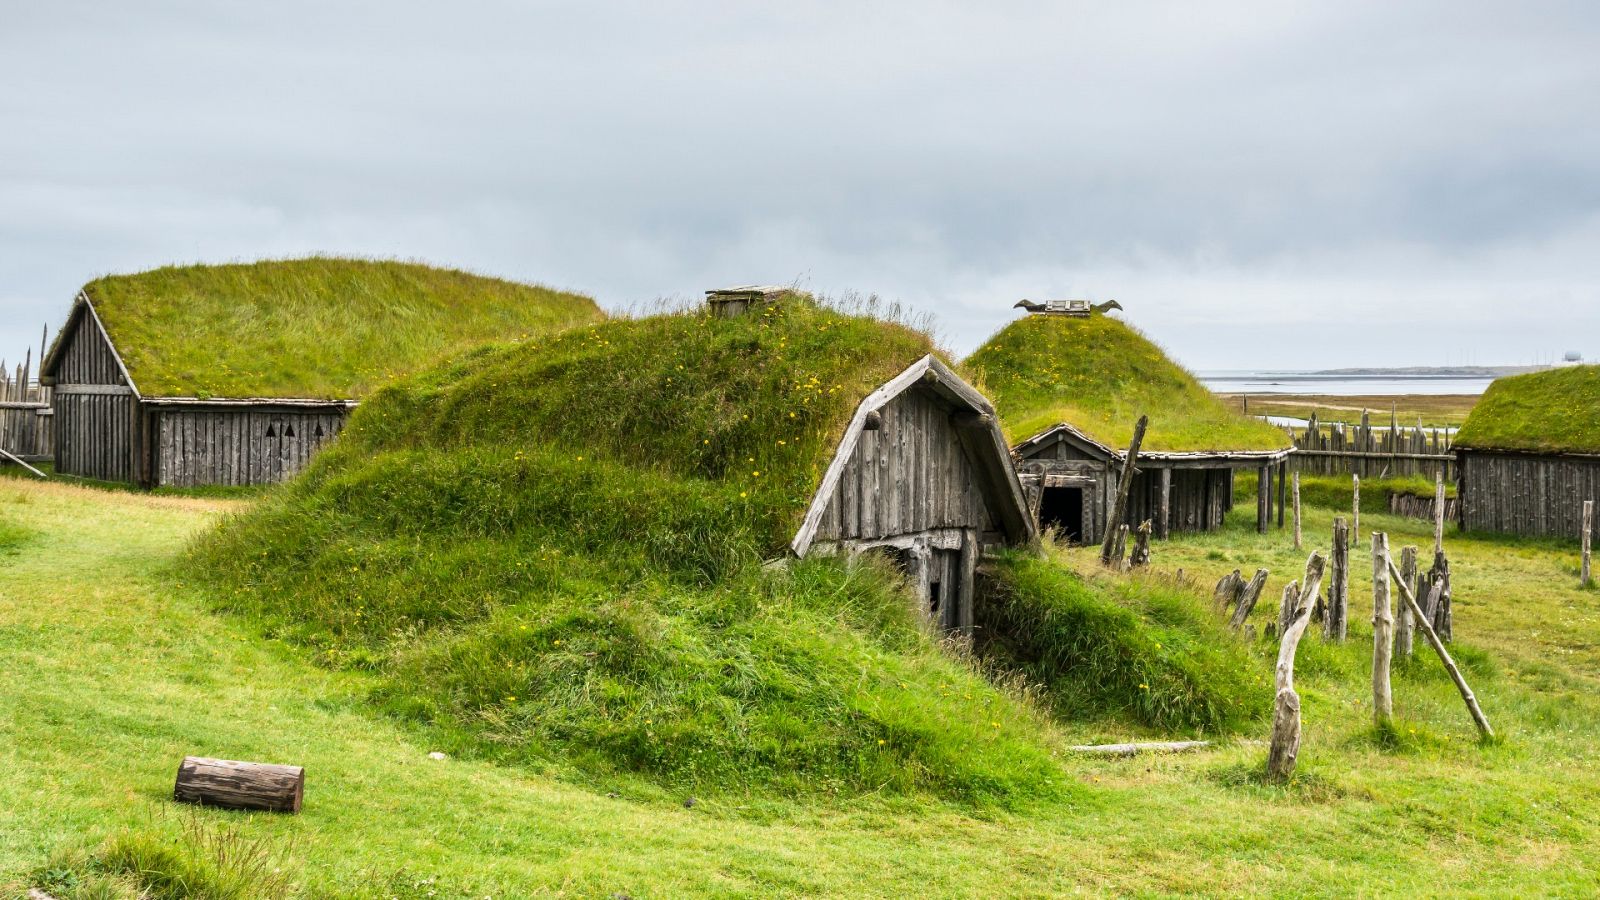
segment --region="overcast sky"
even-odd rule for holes
[[[1194,369],[1532,362],[1572,349],[1600,357],[1600,6],[1592,3],[1006,3],[421,2],[125,3],[0,0],[0,354],[15,359],[91,277],[166,264],[322,253],[411,258],[587,292],[612,309],[741,282],[798,282],[814,290],[873,292],[935,313],[945,344],[965,353],[1012,317],[1017,298],[1118,298],[1134,321]]]

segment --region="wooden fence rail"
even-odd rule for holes
[[[1440,428],[1402,427],[1393,421],[1383,426],[1372,426],[1369,414],[1364,412],[1361,424],[1321,423],[1313,416],[1304,428],[1288,427],[1296,451],[1287,458],[1291,469],[1309,474],[1353,474],[1368,478],[1422,476],[1432,480],[1440,472],[1448,482],[1455,479],[1455,460],[1451,449],[1452,433]]]

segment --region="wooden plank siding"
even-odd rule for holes
[[[307,410],[241,406],[214,408],[163,408],[155,412],[154,480],[157,484],[175,486],[268,484],[282,481],[303,470],[315,453],[340,433],[347,413],[340,409]]]
[[[135,398],[109,343],[92,317],[83,316],[66,337],[54,375],[55,385],[52,398],[56,469],[58,473],[109,481],[129,481],[133,479],[133,450],[135,446]],[[117,393],[99,392],[114,389]]]
[[[951,409],[925,389],[911,388],[880,408],[880,428],[863,432],[836,485],[816,534],[817,541],[875,541],[945,529],[973,529],[983,533],[996,531],[995,518],[979,486],[977,475],[951,419]]]
[[[1600,458],[1551,455],[1498,453],[1463,449],[1457,450],[1460,479],[1459,493],[1462,525],[1467,531],[1484,531],[1526,536],[1551,536],[1577,540],[1581,534],[1583,501],[1600,499]]]

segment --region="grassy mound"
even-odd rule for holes
[[[1048,795],[1057,789],[1047,723],[938,646],[918,625],[891,572],[818,559],[772,574],[759,564],[785,547],[852,410],[863,395],[932,349],[926,337],[911,330],[796,302],[733,320],[683,314],[605,323],[538,342],[479,351],[449,367],[387,387],[359,409],[339,441],[294,482],[198,544],[189,567],[229,608],[259,617],[276,633],[314,649],[326,663],[375,671],[377,700],[394,715],[436,726],[457,751],[546,766],[585,778],[630,773],[707,792],[773,784],[792,791],[904,790],[972,800]]]
[[[1150,451],[1275,450],[1290,445],[1282,430],[1232,411],[1144,335],[1120,320],[1101,314],[1086,318],[1028,315],[1007,325],[964,361],[996,406],[1008,438],[1014,443],[1059,423],[1068,423],[1112,448],[1127,446],[1139,415],[1148,415],[1150,422],[1143,446]]]
[[[136,384],[146,396],[361,398],[392,377],[413,372],[485,341],[515,339],[598,320],[603,316],[590,298],[540,287],[416,264],[317,257],[245,264],[170,266],[137,274],[102,277],[84,287]]]
[[[1124,716],[1154,729],[1204,731],[1233,730],[1259,721],[1271,705],[1271,688],[1264,669],[1192,592],[1154,580],[1088,581],[1049,561],[1013,553],[1000,561],[994,597],[979,609],[986,656],[1044,686],[1046,695],[1057,713],[1073,719]]]
[[[1455,447],[1539,452],[1600,453],[1600,365],[1584,365],[1495,379],[1474,408],[1456,436]]]

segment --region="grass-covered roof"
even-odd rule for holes
[[[1600,365],[1583,365],[1499,378],[1492,383],[1464,422],[1454,441],[1455,447],[1553,453],[1600,454]]]
[[[382,383],[485,341],[511,340],[601,319],[602,313],[590,298],[536,286],[411,263],[318,257],[239,264],[170,266],[136,274],[101,277],[84,287],[139,391],[154,397],[361,399]]]
[[[1148,415],[1149,423],[1143,449],[1172,452],[1278,450],[1290,446],[1283,430],[1231,411],[1193,376],[1136,329],[1115,318],[1100,314],[1088,317],[1026,315],[1000,330],[966,360],[964,365],[995,404],[1007,436],[1013,444],[1057,424],[1067,423],[1111,448],[1126,448],[1138,417]]]

